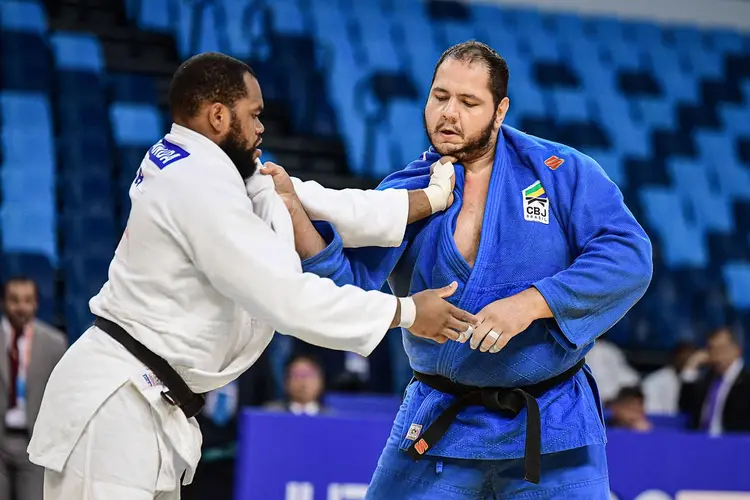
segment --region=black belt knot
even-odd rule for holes
[[[162,398],[168,403],[174,406],[178,406],[185,414],[189,418],[196,416],[201,410],[205,403],[204,395],[194,393],[174,369],[166,361],[130,335],[119,325],[106,319],[97,316],[93,324],[118,342],[135,357],[152,371],[169,390],[161,392]]]
[[[541,422],[539,406],[536,399],[549,390],[572,378],[585,364],[585,358],[572,367],[561,374],[550,379],[528,386],[516,388],[482,388],[463,385],[453,382],[445,377],[414,372],[415,378],[430,387],[444,393],[456,396],[455,401],[439,415],[436,419],[408,448],[407,452],[413,459],[418,460],[444,436],[450,425],[457,417],[460,411],[469,406],[481,406],[496,412],[507,412],[516,417],[524,407],[527,411],[526,418],[526,434],[524,460],[524,480],[537,484],[540,480],[541,458]]]

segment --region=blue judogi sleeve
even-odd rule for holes
[[[344,249],[341,239],[331,224],[323,221],[317,221],[314,225],[327,244],[326,248],[318,254],[302,262],[303,270],[330,279],[340,286],[348,284],[357,286],[365,290],[381,290],[412,239],[422,226],[425,221],[419,221],[407,226],[402,244],[396,248],[371,247],[352,249]],[[439,159],[439,155],[433,151],[427,151],[417,160],[411,163],[403,170],[394,173],[385,178],[376,189],[381,190],[393,188],[412,190],[425,188],[429,182],[431,164]]]
[[[565,157],[575,160],[555,171],[539,172],[545,177],[543,184],[550,194],[557,215],[567,235],[569,247],[575,257],[571,266],[556,274],[533,283],[545,298],[564,336],[555,333],[556,338],[566,349],[578,350],[590,343],[617,323],[644,294],[651,280],[653,268],[651,242],[643,229],[626,206],[620,191],[593,159],[576,152]]]

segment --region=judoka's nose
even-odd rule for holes
[[[443,119],[446,123],[455,124],[458,120],[458,112],[456,100],[453,98],[449,98],[445,103],[443,107],[441,115]]]

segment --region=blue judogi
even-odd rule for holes
[[[458,290],[449,300],[460,308],[476,314],[487,304],[535,286],[545,298],[556,319],[536,321],[497,354],[484,353],[454,341],[441,344],[403,332],[404,346],[414,371],[440,375],[460,384],[482,387],[514,387],[530,385],[554,377],[575,365],[591,348],[595,339],[612,327],[645,293],[652,275],[651,241],[624,204],[620,191],[594,160],[567,146],[540,139],[503,125],[498,137],[477,257],[472,269],[457,250],[453,236],[463,199],[464,172],[461,166],[456,167],[455,203],[447,210],[407,227],[403,244],[397,248],[343,249],[340,239],[330,224],[318,222],[316,226],[328,244],[325,250],[303,263],[304,270],[329,278],[340,284],[354,284],[365,289],[380,289],[388,278],[396,294],[401,296],[458,282]],[[542,420],[542,454],[553,454],[586,447],[596,456],[607,442],[596,387],[587,368],[538,399]],[[511,461],[524,456],[525,410],[515,417],[488,411],[480,406],[463,409],[441,441],[427,452],[427,456],[474,460]],[[403,453],[391,454],[389,448],[407,449],[413,442],[406,437],[411,426],[424,430],[452,401],[453,397],[416,382],[410,385],[371,488],[377,491],[381,473],[394,460],[406,460],[393,468],[405,476],[415,475],[404,469],[406,462],[422,468]],[[378,188],[421,189],[429,183],[430,165],[440,157],[432,148],[404,169],[387,177]],[[541,486],[546,481],[543,467]]]

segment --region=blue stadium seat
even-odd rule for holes
[[[144,30],[165,33],[172,33],[174,28],[172,23],[175,0],[132,0],[128,0],[128,12],[136,17],[138,25]],[[179,0],[176,0],[179,4]]]
[[[610,67],[621,69],[635,70],[640,69],[644,66],[644,61],[638,46],[634,45],[631,41],[625,40],[612,40],[603,48],[603,52],[607,54]]]
[[[50,52],[43,37],[46,36],[47,24],[45,13],[41,3],[26,1],[5,1],[0,3],[0,61],[1,77],[0,84],[3,89],[49,92],[52,80]]]
[[[199,8],[201,4],[195,3],[188,3],[181,0],[177,0],[169,4],[173,27],[173,33],[178,53],[183,60],[193,55],[195,51],[194,44],[198,42],[193,37],[195,30],[193,21],[198,17],[194,15],[194,11]]]
[[[719,106],[719,110],[722,120],[726,127],[728,133],[737,136],[743,136],[750,137],[750,107],[747,102],[744,106],[739,106],[729,105]]]
[[[583,19],[578,15],[559,12],[551,15],[549,20],[551,25],[553,26],[557,35],[558,39],[572,41],[586,37],[587,35]]]
[[[693,73],[707,79],[722,79],[724,75],[724,58],[718,53],[702,48],[697,50],[684,57],[688,57],[691,64]]]
[[[282,34],[297,35],[305,34],[307,31],[305,24],[303,15],[296,0],[278,0],[268,3],[273,13],[273,26],[275,31]]]
[[[196,37],[195,53],[212,52],[220,52],[225,53],[229,52],[229,47],[223,43],[226,38],[222,39],[222,35],[226,35],[226,26],[219,26],[219,18],[221,15],[216,4],[199,4],[194,8],[201,9],[198,18],[197,32],[193,32]],[[189,56],[194,54],[185,54]]]
[[[649,49],[646,55],[650,60],[651,68],[654,76],[660,84],[662,89],[667,89],[666,98],[673,102],[678,101],[683,101],[696,104],[699,100],[699,87],[696,76],[685,72],[682,64],[677,53],[669,48],[662,46],[654,46]]]
[[[561,60],[562,54],[556,37],[553,32],[540,28],[533,28],[529,27],[529,31],[522,31],[517,34],[520,38],[519,43],[519,47],[525,48],[525,53],[534,59],[544,61],[557,61]]]
[[[551,108],[546,101],[545,94],[529,79],[518,74],[519,78],[511,80],[508,91],[510,102],[508,117],[514,122],[518,122],[524,117],[532,116],[541,117],[549,115]]]
[[[587,95],[581,90],[559,89],[554,89],[550,92],[555,111],[555,116],[559,122],[563,123],[568,122],[581,122],[588,121],[590,117],[590,106]]]
[[[750,103],[750,80],[740,81],[739,83],[745,102],[746,102]]]
[[[563,43],[562,48],[563,52],[569,55],[569,62],[576,71],[581,75],[583,80],[587,79],[588,74],[591,70],[601,66],[601,54],[602,50],[601,46],[597,41],[586,38],[574,38]],[[593,71],[598,75],[602,71]]]
[[[3,203],[15,204],[19,206],[31,203],[42,206],[47,205],[56,207],[54,172],[49,168],[45,168],[33,170],[28,169],[26,164],[14,164],[4,163],[0,171],[0,177],[2,184],[2,195]]]
[[[624,28],[628,24],[619,19],[611,17],[598,17],[587,19],[584,23],[585,29],[592,33],[592,38],[599,41],[604,47],[614,41],[619,41],[625,38]]]
[[[257,41],[259,23],[262,19],[263,11],[256,8],[254,3],[250,0],[218,0],[217,11],[221,15],[219,20],[225,27],[229,53],[236,57],[244,60],[250,57],[253,48],[253,41]],[[294,1],[276,1],[269,2],[272,9],[289,5],[296,6]],[[294,20],[294,12],[286,11],[284,15],[286,23]],[[279,16],[275,16],[277,32]],[[301,29],[298,33],[302,33]]]
[[[31,1],[22,1],[4,0],[0,2],[0,29],[16,32],[32,33],[41,35],[46,32],[47,27],[47,23],[43,5],[39,2]]]
[[[734,144],[734,138],[723,132],[700,131],[694,135],[697,142],[699,162],[712,172],[717,181],[719,191],[722,195],[731,199],[750,199],[750,171],[739,162]]]
[[[430,146],[423,125],[423,107],[421,102],[413,102],[401,100],[396,100],[391,103],[389,113],[389,122],[395,151],[394,155],[396,170],[403,168],[416,158]]]
[[[640,197],[644,210],[645,219],[658,235],[662,244],[664,261],[669,267],[692,266],[705,266],[708,262],[707,250],[702,232],[695,227],[689,225],[685,219],[682,202],[678,194],[670,190],[662,188],[641,188]]]
[[[664,45],[664,38],[662,32],[662,28],[657,24],[645,22],[633,22],[627,24],[625,27],[625,34],[637,43],[644,50],[649,51],[656,47]]]
[[[707,41],[703,31],[693,27],[681,26],[679,27],[673,27],[665,29],[665,33],[672,39],[673,44],[677,51],[687,56],[691,56],[697,52],[707,49]]]
[[[650,129],[660,128],[665,129],[672,129],[677,128],[676,112],[673,104],[667,100],[661,98],[645,97],[641,97],[633,100],[633,104],[636,108],[641,119]]]
[[[114,139],[119,146],[140,146],[147,147],[158,141],[163,134],[161,116],[158,109],[154,106],[143,104],[133,104],[116,102],[110,106],[110,118],[112,123]]]
[[[722,274],[726,285],[728,298],[731,304],[736,308],[745,310],[750,308],[750,263],[744,262],[732,262],[724,265]]]
[[[391,70],[398,70],[400,66],[397,52],[391,38],[393,28],[390,18],[386,17],[379,9],[374,9],[375,4],[364,3],[353,9],[355,22],[360,34],[362,43],[367,56],[368,67],[372,69]],[[366,5],[371,8],[362,8]]]
[[[639,158],[646,158],[651,152],[651,143],[649,131],[642,126],[633,123],[630,113],[628,104],[621,96],[608,95],[605,91],[593,96],[598,106],[598,118],[605,129],[613,139],[615,151]]]
[[[586,150],[585,153],[593,158],[605,171],[610,179],[622,190],[628,187],[627,176],[625,172],[624,165],[621,155],[612,150],[608,151],[594,150]]]
[[[0,222],[2,226],[2,248],[4,252],[33,253],[43,255],[55,265],[57,261],[57,245],[55,228],[56,224],[56,207],[48,203],[38,204],[5,202],[0,208]]]
[[[52,113],[47,97],[41,94],[25,92],[5,91],[0,94],[0,121],[3,125],[0,133],[2,141],[2,158],[4,164],[15,165],[22,165],[27,171],[46,171],[51,177],[55,163],[55,150],[54,152]]]
[[[50,41],[53,51],[56,67],[60,70],[79,71],[95,73],[99,73],[103,71],[104,67],[104,59],[102,50],[98,38],[92,35],[80,33],[75,33],[57,32],[50,37]]]
[[[435,28],[439,43],[441,43],[444,50],[453,45],[470,40],[477,39],[478,33],[476,27],[473,23],[465,22],[441,22]]]
[[[742,37],[739,33],[726,30],[720,30],[709,33],[708,37],[708,44],[715,50],[721,54],[732,54],[741,53],[743,50],[743,41]]]
[[[407,51],[411,62],[412,75],[420,91],[426,96],[431,83],[434,67],[440,55],[447,47],[441,47],[436,43],[432,26],[423,14],[414,13],[412,17],[400,17],[393,20],[399,28],[400,37],[398,46],[403,50]]]

